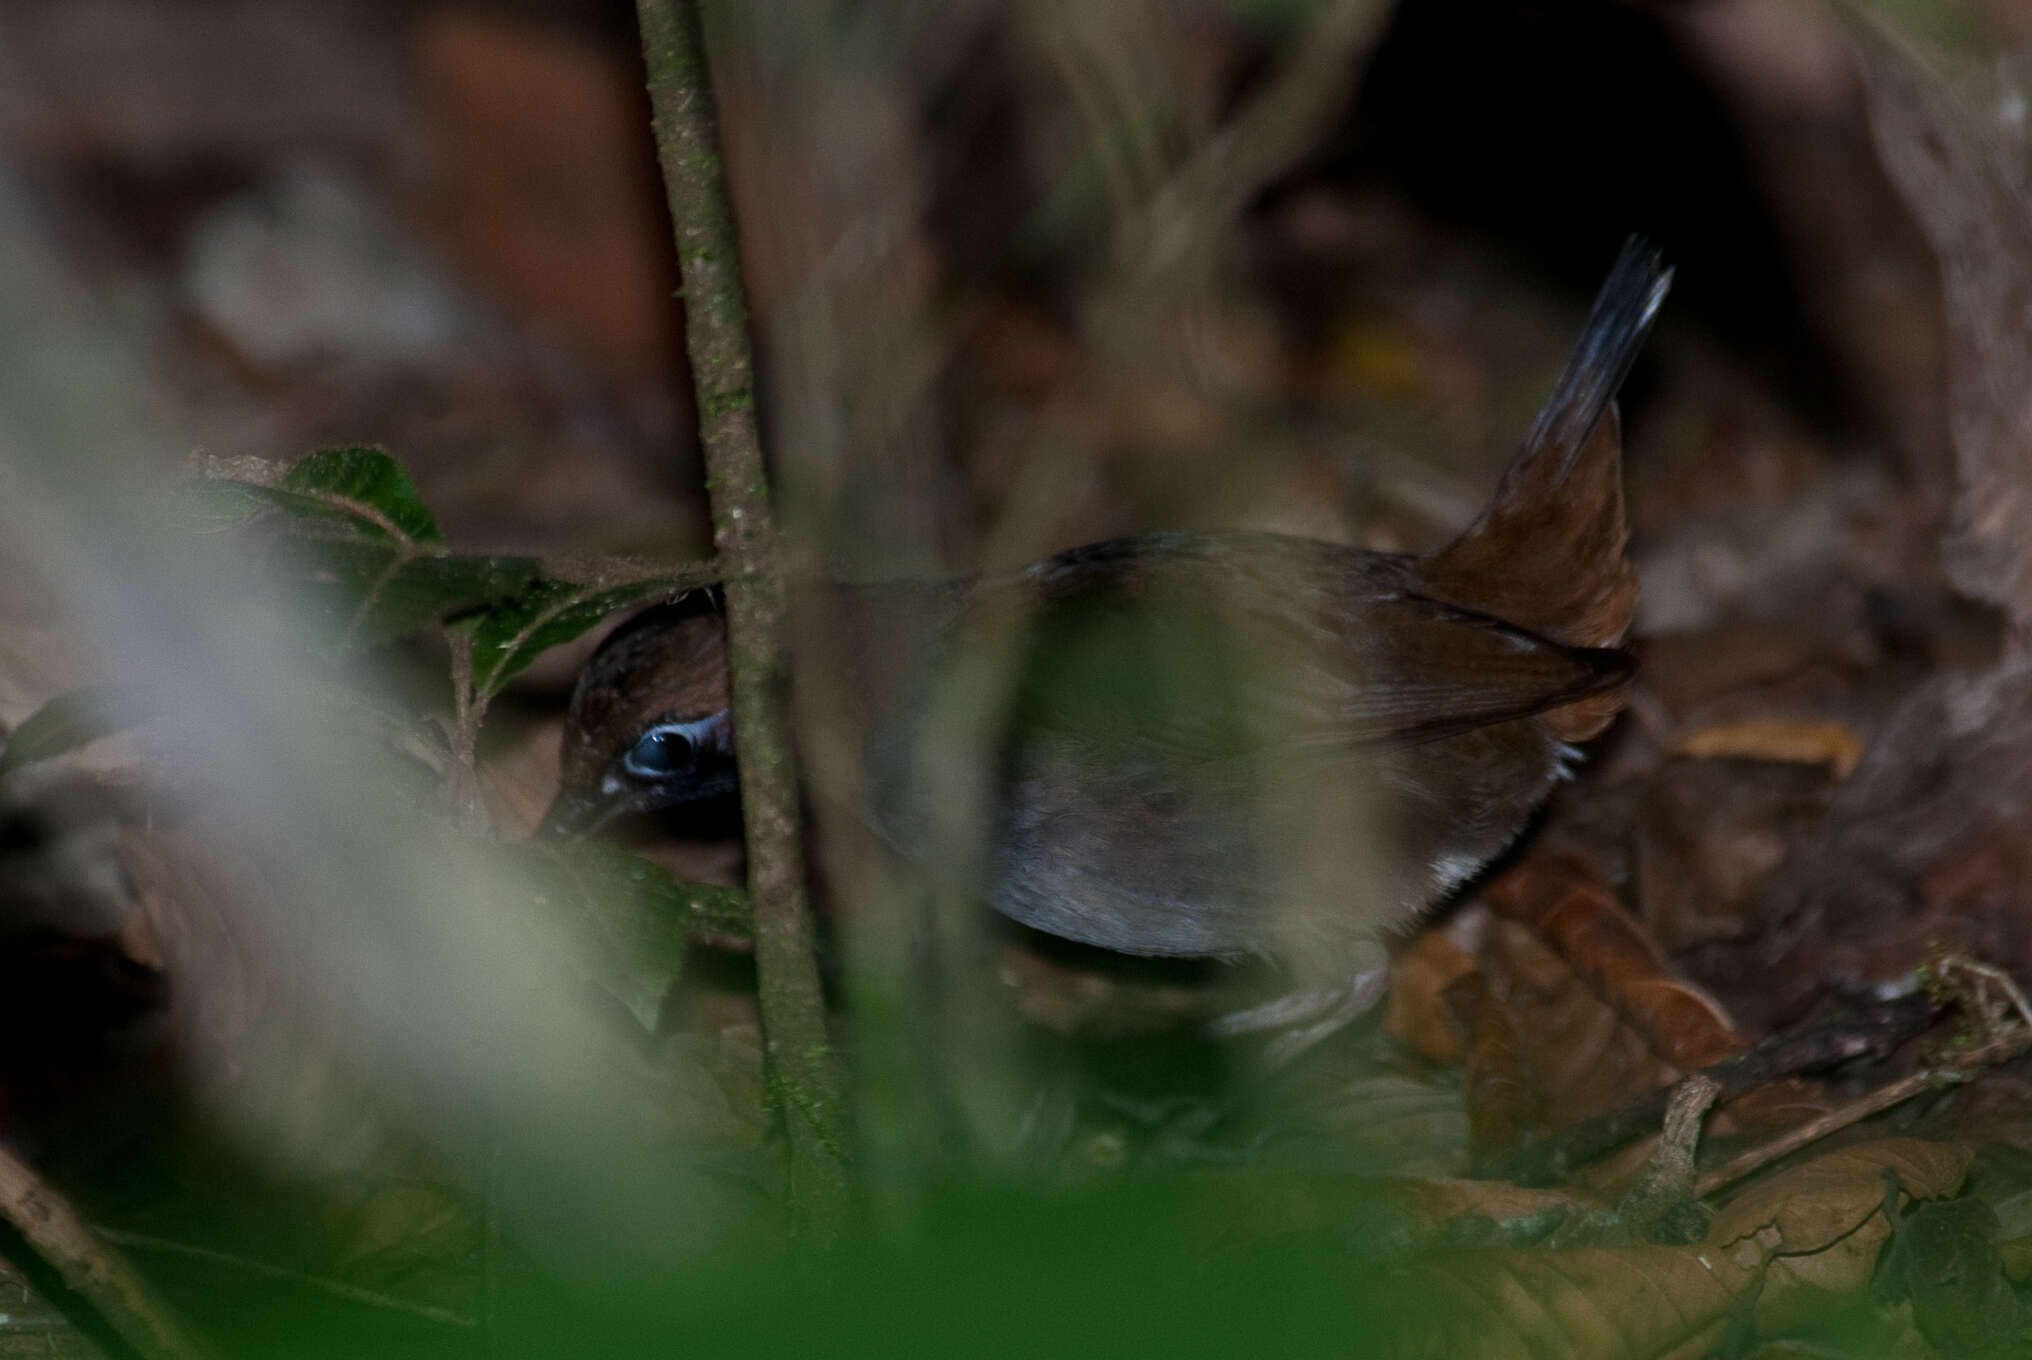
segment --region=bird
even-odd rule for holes
[[[701,588],[638,613],[609,634],[579,673],[568,707],[560,756],[560,789],[536,830],[540,839],[563,839],[596,833],[617,815],[666,809],[696,825],[720,825],[739,800],[721,598],[717,588]]]
[[[1499,856],[1619,709],[1634,663],[1621,648],[1638,586],[1626,553],[1617,393],[1647,338],[1673,277],[1657,247],[1632,236],[1613,262],[1562,373],[1479,516],[1447,545],[1425,555],[1386,552],[1266,532],[1159,532],[1076,547],[1020,569],[942,582],[836,588],[841,617],[909,617],[910,646],[882,646],[891,694],[865,704],[868,822],[901,860],[933,871],[1017,924],[1080,945],[1143,958],[1269,959],[1291,975],[1288,992],[1217,1022],[1222,1034],[1278,1029],[1295,1052],[1371,1008],[1382,992],[1389,944]],[[726,809],[738,795],[720,598],[707,590],[642,613],[607,638],[584,668],[568,708],[560,793],[538,830],[547,837],[587,833],[620,811]]]

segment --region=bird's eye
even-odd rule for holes
[[[697,756],[697,745],[693,737],[678,725],[656,727],[644,734],[626,754],[624,764],[629,772],[639,777],[654,779],[665,778],[684,773],[692,768]]]

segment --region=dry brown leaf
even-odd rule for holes
[[[1914,1139],[1889,1139],[1832,1150],[1754,1184],[1724,1207],[1712,1223],[1705,1246],[1745,1271],[1767,1270],[1757,1304],[1758,1325],[1766,1334],[1782,1329],[1825,1301],[1818,1294],[1851,1294],[1867,1286],[1892,1225],[1884,1215],[1887,1171],[1896,1171],[1902,1195],[1908,1199],[1933,1199],[1952,1195],[1960,1186],[1973,1159],[1966,1148]]]
[[[1623,910],[1590,865],[1578,856],[1546,855],[1526,860],[1492,884],[1483,897],[1492,917],[1482,926],[1472,972],[1456,974],[1442,997],[1457,1031],[1468,1035],[1466,1097],[1474,1150],[1482,1158],[1499,1154],[1530,1134],[1549,1132],[1606,1112],[1742,1051],[1745,1042],[1725,1010],[1705,992],[1672,973],[1643,927]],[[1807,1082],[1778,1082],[1734,1099],[1715,1115],[1712,1131],[1788,1127],[1826,1112],[1826,1100]],[[1591,1185],[1619,1186],[1647,1154],[1640,1145],[1631,1154],[1637,1161],[1603,1163],[1590,1174]],[[1436,945],[1419,944],[1414,968],[1459,965]],[[1422,1024],[1437,1033],[1439,1024],[1407,1001],[1399,1036]]]
[[[1678,1073],[1560,953],[1517,922],[1497,921],[1489,931],[1476,980],[1487,986],[1491,999],[1475,1022],[1470,1056],[1468,1093],[1471,1124],[1493,1139],[1501,1128],[1486,1112],[1482,1103],[1506,1081],[1518,1089],[1506,1097],[1514,1118],[1527,1120],[1516,1132],[1541,1132],[1585,1119],[1670,1081]],[[1477,1151],[1494,1153],[1511,1144],[1477,1138]],[[1507,1036],[1507,1047],[1490,1047],[1488,1037],[1499,1032]]]
[[[1767,1229],[1776,1233],[1776,1248],[1788,1252],[1816,1252],[1853,1232],[1871,1214],[1881,1210],[1885,1195],[1885,1170],[1896,1170],[1903,1192],[1920,1199],[1944,1197],[1958,1189],[1972,1161],[1968,1150],[1949,1144],[1901,1138],[1880,1140],[1828,1151],[1749,1186],[1719,1212],[1708,1234],[1708,1243],[1726,1249]]]
[[[1801,1078],[1794,1077],[1776,1081],[1748,1092],[1724,1105],[1709,1126],[1709,1133],[1723,1134],[1747,1130],[1776,1130],[1794,1127],[1828,1114],[1838,1104],[1819,1087]]]
[[[1385,1355],[1526,1358],[1556,1355],[1577,1360],[1623,1360],[1667,1354],[1723,1319],[1756,1276],[1724,1256],[1705,1259],[1697,1248],[1642,1247],[1464,1253],[1422,1261],[1392,1281],[1393,1289],[1416,1301],[1417,1317],[1393,1320]]]
[[[1641,1034],[1647,1046],[1666,1062],[1684,1071],[1707,1066],[1740,1051],[1744,1042],[1718,1003],[1698,988],[1670,973],[1656,944],[1588,865],[1572,856],[1547,856],[1525,861],[1493,883],[1483,896],[1493,910],[1542,937],[1595,993]]]
[[[1703,727],[1679,739],[1674,753],[1702,758],[1743,757],[1767,761],[1830,765],[1838,777],[1846,777],[1860,760],[1864,740],[1847,725],[1837,722],[1790,718],[1750,718]]]
[[[1897,1138],[1837,1150],[1785,1171],[1745,1191],[1719,1214],[1704,1242],[1694,1246],[1460,1251],[1431,1255],[1389,1278],[1390,1302],[1402,1301],[1403,1315],[1386,1319],[1386,1356],[1470,1354],[1481,1356],[1659,1357],[1705,1355],[1749,1303],[1758,1336],[1773,1336],[1867,1286],[1891,1227],[1883,1214],[1886,1169],[1896,1169],[1906,1199],[1931,1199],[1955,1193],[1966,1173],[1970,1156],[1956,1146]],[[1458,1193],[1446,1182],[1430,1182],[1409,1190],[1405,1201],[1483,1213],[1472,1193]],[[1507,1187],[1492,1193],[1487,1203],[1499,1213],[1510,1204]]]
[[[1465,1036],[1458,1019],[1443,1000],[1447,988],[1459,978],[1475,970],[1475,957],[1444,928],[1435,928],[1419,933],[1392,961],[1385,1024],[1392,1036],[1431,1061],[1457,1065],[1465,1056]]]
[[[1562,1210],[1599,1208],[1599,1204],[1566,1191],[1515,1186],[1507,1182],[1437,1177],[1407,1179],[1390,1187],[1390,1203],[1414,1225],[1432,1231],[1463,1215],[1479,1215],[1499,1224],[1523,1222]]]
[[[1536,1097],[1524,1077],[1518,1050],[1518,1034],[1508,1009],[1490,996],[1487,977],[1479,971],[1462,975],[1447,989],[1446,1002],[1455,1010],[1468,1034],[1464,1096],[1470,1124],[1470,1145],[1478,1160],[1514,1144],[1526,1133],[1544,1125]]]

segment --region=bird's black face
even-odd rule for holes
[[[615,630],[592,655],[574,690],[563,734],[560,789],[537,834],[554,838],[590,834],[618,815],[666,810],[678,812],[673,829],[688,838],[714,839],[735,833],[739,827],[734,730],[726,679],[724,630],[715,593],[699,591],[679,601],[645,610]]]
[[[730,715],[724,709],[693,718],[665,717],[639,730],[606,764],[594,788],[562,792],[544,820],[539,835],[560,837],[589,834],[619,815],[682,808],[701,831],[715,830],[738,811],[738,780]]]
[[[661,721],[643,731],[613,763],[602,783],[602,791],[627,800],[638,810],[650,810],[710,800],[729,794],[737,787],[729,714],[722,710],[694,719]]]

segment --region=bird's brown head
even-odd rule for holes
[[[724,621],[718,591],[702,590],[640,613],[609,635],[582,672],[569,705],[562,748],[560,790],[536,834],[555,838],[586,834],[620,813],[682,808],[715,822],[736,805],[738,789],[727,677]]]

